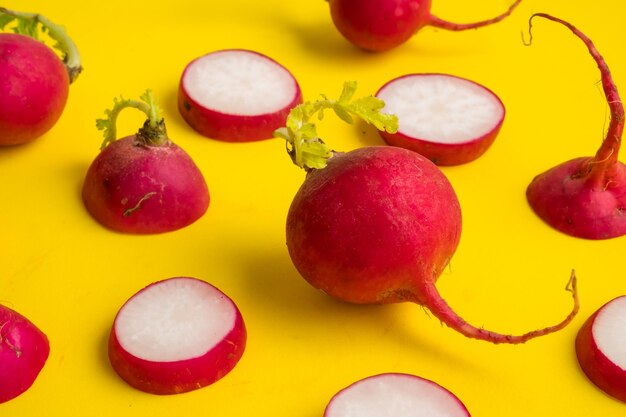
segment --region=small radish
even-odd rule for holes
[[[178,98],[178,107],[182,116],[190,126],[203,135],[214,139],[236,142],[253,141],[271,138],[274,131],[283,125],[290,109],[302,102],[301,90],[295,78],[287,69],[269,57],[253,51],[235,49],[216,51],[193,60],[185,69],[180,80]]]
[[[385,51],[398,46],[409,40],[421,29],[426,26],[430,26],[452,31],[459,31],[473,29],[497,23],[511,14],[522,0],[516,0],[506,12],[494,18],[478,22],[463,24],[452,23],[441,19],[431,14],[431,0],[328,0],[332,21],[340,33],[350,42],[363,49],[376,52]]]
[[[452,186],[439,168],[420,154],[401,148],[385,146],[364,147],[343,153],[333,152],[317,136],[315,126],[307,120],[325,109],[333,109],[342,119],[349,121],[354,114],[382,129],[393,132],[397,127],[397,118],[379,111],[385,104],[374,96],[350,102],[356,85],[347,83],[339,100],[324,99],[298,106],[290,114],[286,126],[275,134],[287,140],[289,152],[294,162],[307,170],[306,178],[293,199],[287,215],[286,234],[288,251],[297,271],[313,286],[340,300],[363,304],[379,304],[401,302],[414,302],[427,308],[446,325],[468,337],[496,343],[519,343],[560,330],[572,320],[579,308],[575,276],[573,272],[567,288],[573,293],[574,307],[567,317],[559,324],[517,336],[504,335],[470,325],[450,308],[437,291],[435,283],[455,252],[461,236],[461,208]]]
[[[17,21],[12,33],[0,33],[0,146],[18,145],[29,142],[41,136],[54,126],[64,111],[69,92],[69,84],[75,81],[82,69],[79,54],[75,44],[62,27],[38,14],[16,12],[0,7],[0,30]],[[46,32],[56,43],[55,48],[62,52],[63,60],[49,47],[39,40],[39,23],[42,32]]]
[[[29,320],[15,311],[0,304],[0,403],[6,402],[20,395],[31,387],[45,364],[49,355],[49,343],[46,335]]]
[[[162,395],[182,393],[201,388],[217,381],[230,372],[242,357],[246,342],[246,331],[240,311],[230,298],[213,286],[204,281],[187,277],[177,277],[156,282],[146,287],[131,297],[120,309],[115,319],[110,336],[108,350],[111,365],[121,378],[133,387],[145,392]]]
[[[201,172],[187,153],[168,138],[164,121],[149,89],[139,101],[123,99],[115,100],[114,109],[106,111],[107,119],[97,119],[97,128],[103,130],[105,138],[100,152],[89,168],[82,188],[82,199],[89,213],[105,227],[121,232],[140,234],[160,233],[180,229],[198,220],[208,209],[210,198],[208,188]],[[148,118],[136,134],[116,140],[116,122],[119,112],[127,107],[134,107],[144,112]]]
[[[410,74],[390,80],[375,95],[385,102],[384,111],[398,116],[399,122],[398,132],[392,133],[381,131],[381,135],[388,144],[416,151],[429,159],[438,165],[456,165],[469,162],[481,156],[492,144],[501,128],[505,114],[504,104],[493,92],[481,85],[469,80],[446,74]]]
[[[464,404],[452,393],[435,382],[414,375],[398,373],[385,373],[368,377],[360,380],[343,389],[333,396],[325,410],[324,417],[414,417],[418,416],[439,417],[471,417]]]
[[[535,177],[528,187],[526,193],[528,202],[537,215],[553,228],[572,236],[588,239],[608,239],[626,234],[626,165],[618,161],[618,156],[624,124],[624,109],[608,67],[590,39],[571,24],[555,17],[541,13],[532,16],[529,23],[532,29],[532,18],[542,17],[564,25],[583,41],[600,70],[603,89],[609,106],[611,119],[606,136],[595,156],[576,158],[563,163]]]
[[[593,314],[582,326],[577,336],[575,345],[577,357],[581,368],[591,381],[608,394],[626,403],[626,296],[620,296],[608,302]]]

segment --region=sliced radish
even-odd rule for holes
[[[608,302],[593,314],[584,324],[577,335],[575,347],[578,360],[582,369],[591,381],[608,394],[626,403],[626,296],[620,296]]]
[[[358,381],[338,392],[330,401],[324,413],[324,417],[458,417],[469,417],[470,415],[463,403],[451,392],[432,381],[413,375],[398,373],[385,373],[365,378]]]
[[[201,134],[214,139],[237,142],[258,140],[271,138],[274,131],[284,125],[287,115],[291,109],[302,102],[302,93],[294,76],[284,67],[271,58],[257,52],[238,49],[230,49],[209,53],[192,61],[185,69],[182,75],[179,87],[178,102],[179,111],[188,124]]]
[[[505,108],[501,100],[490,90],[475,82],[452,75],[451,74],[408,74],[389,81],[375,94],[385,102],[384,111],[398,116],[399,126],[397,133],[379,132],[387,144],[416,151],[439,165],[456,165],[469,162],[481,156],[493,143],[502,125],[505,114]]]
[[[46,335],[29,320],[10,308],[0,305],[0,403],[8,401],[20,395],[31,387],[45,364],[49,355],[49,343]]]
[[[115,319],[109,341],[109,358],[114,369],[128,384],[140,390],[155,394],[172,394],[186,392],[206,386],[220,379],[233,369],[243,354],[246,341],[246,332],[242,316],[233,301],[212,285],[194,278],[176,277],[154,283],[139,291],[122,306]]]

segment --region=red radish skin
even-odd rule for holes
[[[375,95],[386,103],[384,111],[399,116],[399,129],[395,134],[380,130],[380,134],[387,144],[412,150],[421,154],[438,165],[457,165],[470,162],[483,155],[492,144],[500,131],[505,117],[505,107],[497,95],[485,87],[473,81],[447,74],[427,74],[410,74],[399,77],[387,82]]]
[[[590,39],[569,23],[547,14],[540,13],[532,16],[530,22],[531,26],[533,17],[541,17],[564,25],[582,40],[600,70],[603,89],[609,106],[611,119],[606,136],[595,156],[576,158],[561,164],[535,177],[527,188],[526,194],[528,202],[537,215],[553,228],[572,236],[587,239],[607,239],[626,235],[626,165],[617,160],[624,126],[624,109],[608,67]]]
[[[463,24],[454,23],[443,20],[431,14],[431,0],[328,0],[332,20],[335,26],[344,37],[353,44],[365,50],[376,52],[386,51],[401,45],[413,37],[418,31],[427,26],[453,31],[459,31],[473,29],[490,25],[499,22],[511,14],[522,0],[516,0],[506,12],[494,18],[478,22]]]
[[[20,395],[30,388],[38,377],[48,358],[50,349],[47,336],[29,320],[17,312],[0,304],[0,403],[6,402]]]
[[[562,329],[573,319],[579,309],[574,275],[571,280],[575,304],[569,315],[559,324],[520,335],[504,335],[473,326],[456,314],[442,298],[434,284],[453,256],[461,236],[461,209],[453,188],[441,171],[430,161],[417,153],[401,148],[383,146],[362,148],[333,156],[324,169],[311,170],[292,201],[287,218],[287,245],[291,259],[299,272],[311,285],[340,300],[362,304],[380,304],[402,302],[414,302],[427,308],[446,325],[468,337],[496,343],[521,343]]]
[[[333,396],[325,410],[324,417],[413,417],[419,415],[434,417],[470,417],[468,410],[462,402],[451,392],[437,383],[414,375],[399,373],[385,373],[368,377],[360,380],[343,389]]]
[[[117,314],[110,336],[108,350],[111,365],[123,380],[133,387],[142,391],[159,395],[177,394],[198,389],[214,383],[230,372],[242,357],[246,342],[246,329],[240,312],[232,300],[214,286],[198,279],[186,277],[176,277],[153,283],[137,293],[127,301]]]
[[[40,24],[46,29],[51,37],[56,40],[57,46],[64,55],[63,62],[53,50],[41,41],[20,32],[22,27],[18,25],[14,29],[15,33],[0,33],[0,146],[10,146],[28,143],[48,132],[57,122],[63,113],[68,97],[70,83],[74,81],[82,69],[76,46],[62,28],[40,15],[13,11],[0,7],[0,17],[7,19],[6,23],[0,25],[0,29],[10,22],[17,20],[35,27]]]
[[[148,120],[138,134],[117,140],[113,137],[112,141],[105,146],[89,167],[82,187],[82,197],[85,207],[92,217],[104,226],[114,231],[137,234],[152,234],[178,230],[195,222],[207,211],[210,201],[209,190],[201,172],[192,159],[186,152],[167,137],[162,119],[151,126]],[[116,102],[113,120],[103,121],[107,135],[114,131],[115,116],[127,105],[140,106],[145,103],[128,103]]]
[[[302,93],[296,80],[288,70],[276,61],[260,53],[246,50],[233,49],[213,52],[198,58],[188,64],[183,73],[179,84],[178,105],[180,113],[189,125],[202,135],[214,139],[232,142],[256,141],[271,138],[275,130],[284,125],[286,117],[291,109],[302,102]]]
[[[608,302],[588,318],[579,331],[575,342],[576,355],[582,370],[592,382],[606,393],[626,403],[626,341],[624,335],[626,335],[626,296],[620,296]]]

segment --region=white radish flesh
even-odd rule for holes
[[[325,411],[324,417],[469,417],[470,415],[463,403],[452,393],[434,382],[413,375],[397,373],[386,373],[369,377],[358,381],[338,392],[330,401]]]
[[[301,90],[294,76],[284,67],[274,60],[257,52],[237,49],[212,52],[194,60],[185,68],[180,81],[178,103],[179,111],[188,124],[200,133],[211,138],[227,141],[250,141],[271,138],[275,130],[284,125],[287,115],[291,108],[302,102]]]
[[[236,365],[243,353],[246,340],[246,332],[241,314],[232,300],[212,285],[194,278],[178,277],[157,282],[141,290],[127,301],[116,316],[109,343],[109,356],[114,369],[128,383],[138,389],[156,394],[171,394],[184,392],[211,384],[225,375]]]
[[[578,360],[582,369],[592,382],[608,394],[626,403],[626,295],[614,299],[607,303],[595,312],[582,326],[576,338],[576,352]]]
[[[490,90],[475,82],[455,76],[444,74],[408,74],[389,81],[375,95],[386,103],[383,112],[398,115],[399,127],[396,133],[381,132],[381,136],[388,144],[416,151],[439,165],[456,165],[469,162],[481,156],[491,145],[499,132],[505,116],[505,108],[499,97]]]

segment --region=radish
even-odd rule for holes
[[[198,279],[186,277],[177,277],[156,282],[146,287],[131,297],[120,309],[115,319],[110,336],[108,350],[111,365],[123,380],[135,388],[149,393],[162,395],[186,392],[212,384],[230,372],[242,357],[246,341],[246,331],[240,311],[230,298],[213,286]]]
[[[532,16],[529,23],[532,29],[532,18],[541,17],[562,24],[582,40],[600,70],[603,89],[609,106],[611,119],[606,136],[595,156],[575,158],[559,165],[535,177],[527,188],[527,199],[531,207],[541,219],[554,228],[569,235],[587,239],[608,239],[626,234],[626,166],[618,160],[618,156],[624,124],[624,109],[608,67],[590,39],[571,24],[560,19],[543,13],[539,13]]]
[[[470,417],[469,412],[461,401],[452,393],[435,382],[414,375],[398,373],[385,373],[368,377],[360,380],[343,389],[333,396],[325,410],[324,417],[415,417],[419,416],[436,417]]]
[[[45,364],[49,355],[49,343],[46,335],[29,320],[15,311],[0,304],[0,403],[6,402],[20,395],[31,387]]]
[[[305,180],[293,199],[287,215],[286,236],[289,255],[302,277],[315,287],[340,300],[362,304],[379,304],[412,301],[427,308],[446,325],[468,337],[496,343],[519,343],[563,329],[573,318],[579,309],[575,273],[571,276],[567,289],[573,293],[574,307],[567,317],[559,324],[517,336],[504,335],[470,325],[453,311],[442,298],[435,287],[436,280],[450,261],[459,243],[461,232],[461,208],[452,186],[439,168],[420,154],[401,148],[385,146],[364,147],[343,153],[333,152],[317,136],[314,125],[307,118],[330,107],[343,119],[349,121],[352,113],[382,129],[393,132],[397,127],[397,118],[380,112],[383,102],[373,96],[350,102],[356,85],[347,83],[339,100],[324,99],[298,106],[290,114],[286,126],[275,134],[287,140],[289,151],[294,162],[308,171]]]
[[[79,54],[75,44],[62,27],[38,14],[16,12],[0,7],[0,30],[5,29],[10,23],[17,22],[12,33],[0,33],[0,146],[18,145],[33,141],[51,129],[62,115],[69,93],[69,84],[75,81],[82,69]],[[50,38],[56,41],[55,48],[62,52],[63,60],[49,47],[39,40],[39,23],[43,32],[47,32]]]
[[[176,230],[189,225],[199,219],[208,209],[210,198],[207,186],[201,172],[187,153],[168,138],[164,121],[149,89],[139,101],[123,99],[115,100],[114,108],[106,112],[108,118],[96,120],[98,129],[104,130],[105,139],[100,152],[88,169],[82,189],[82,199],[87,210],[96,220],[106,227],[119,232],[142,234],[158,233]],[[137,134],[116,140],[116,122],[119,112],[127,107],[134,107],[144,112],[149,117]]]
[[[608,394],[626,403],[626,296],[620,296],[608,302],[589,317],[580,330],[577,336],[575,345],[577,357],[581,368],[591,381]]]
[[[381,131],[381,135],[388,144],[416,151],[439,165],[456,165],[469,162],[481,156],[492,144],[501,128],[505,114],[505,109],[501,100],[491,91],[478,83],[462,78],[445,74],[409,74],[394,79],[385,84],[375,95],[386,103],[383,111],[398,115],[399,121],[398,132],[392,133]]]
[[[389,50],[406,42],[421,29],[426,26],[430,26],[452,31],[459,31],[473,29],[497,23],[511,14],[522,0],[516,0],[507,11],[497,17],[482,21],[464,24],[453,23],[441,19],[431,14],[431,0],[328,0],[332,20],[335,26],[344,37],[353,44],[365,50],[377,52]]]
[[[271,138],[274,131],[283,125],[290,109],[302,102],[301,90],[295,78],[287,69],[272,59],[260,53],[246,50],[235,49],[216,51],[193,60],[185,69],[180,80],[178,98],[178,107],[182,116],[190,126],[203,135],[215,139],[234,142],[253,141]]]

